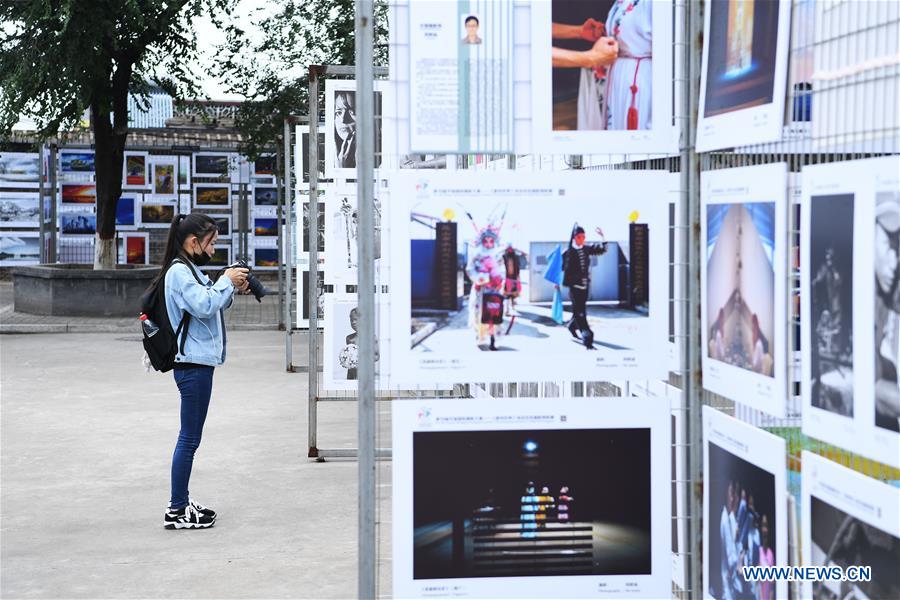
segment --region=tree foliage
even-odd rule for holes
[[[21,116],[31,117],[39,124],[38,136],[52,136],[76,127],[85,111],[89,108],[95,145],[98,243],[95,266],[110,267],[114,261],[115,209],[121,192],[124,150],[128,129],[128,94],[145,95],[148,81],[152,78],[172,95],[195,95],[197,90],[190,67],[198,58],[197,42],[192,23],[201,14],[209,14],[216,25],[232,11],[234,0],[0,0],[0,22],[3,28],[0,40],[0,136],[7,135]]]
[[[243,151],[253,158],[272,146],[283,132],[284,118],[290,115],[305,115],[308,111],[308,66],[313,65],[353,65],[355,53],[355,0],[274,0],[251,20],[250,28],[238,22],[226,26],[226,43],[219,54],[218,75],[232,93],[239,94],[248,99],[242,108],[237,125],[244,140]],[[376,65],[387,65],[387,7],[385,1],[376,1],[375,53]]]

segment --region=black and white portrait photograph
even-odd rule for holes
[[[898,383],[898,353],[900,349],[900,191],[877,193],[875,200],[875,218],[876,222],[874,242],[875,282],[875,348],[875,426],[900,433],[900,387]]]
[[[358,200],[354,189],[338,189],[329,199],[325,216],[325,249],[329,278],[335,282],[353,285],[357,284],[359,224]],[[382,218],[381,200],[375,196],[374,201],[374,257],[377,270],[382,255],[381,242]]]
[[[330,79],[326,81],[325,174],[327,178],[348,178],[355,179],[357,162],[357,96],[355,82],[350,80],[336,80]],[[382,103],[383,94],[376,83],[374,95],[375,112],[374,127],[374,167],[379,168],[382,160]]]
[[[854,198],[852,194],[812,196],[810,210],[810,262],[809,266],[811,311],[809,316],[812,339],[810,350],[811,381],[810,386],[812,406],[846,417],[854,417],[853,348],[853,230]]]

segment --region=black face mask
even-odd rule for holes
[[[190,257],[192,261],[196,266],[201,267],[205,266],[211,261],[212,257],[205,252],[202,252],[198,255],[191,255]]]

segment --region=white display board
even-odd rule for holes
[[[579,399],[559,398],[550,403],[539,399],[453,400],[422,399],[393,402],[393,596],[401,598],[438,596],[472,598],[628,597],[658,598],[670,595],[670,445],[668,404],[655,399],[625,398]]]
[[[531,81],[529,17],[532,5],[529,1],[506,2],[441,0],[437,2],[412,2],[408,0],[390,0],[389,5],[389,37],[390,85],[394,91],[385,107],[386,125],[398,134],[388,141],[387,155],[399,157],[401,169],[406,156],[420,143],[441,144],[442,150],[419,150],[419,154],[437,154],[457,152],[502,152],[497,147],[513,144],[516,153],[531,153]],[[460,77],[470,70],[471,60],[465,63],[460,56],[464,53],[475,57],[476,74],[483,73],[488,77],[470,87],[468,102],[461,95]],[[468,16],[477,16],[479,23],[477,35],[483,41],[479,48],[461,48]],[[466,111],[476,130],[461,131]],[[412,18],[426,28],[413,32]],[[433,110],[436,102],[450,109],[439,112]],[[439,68],[428,68],[429,61],[439,60]],[[436,31],[442,41],[431,43],[438,38],[425,38]],[[483,144],[481,151],[475,148],[474,143]],[[469,144],[469,151],[462,146],[463,141]],[[460,126],[452,133],[449,127]]]
[[[532,378],[590,380],[665,378],[667,371],[668,223],[667,204],[678,178],[662,171],[558,172],[551,181],[542,173],[444,173],[398,172],[391,175],[391,255],[392,373],[414,385],[468,381],[520,381],[524,371]],[[576,223],[585,228],[586,242],[595,249],[605,240],[607,253],[589,258],[589,287],[573,294],[573,285],[559,286],[565,311],[559,321],[553,320],[554,284],[545,278],[553,252],[567,250]],[[508,291],[509,279],[504,253],[510,248],[520,257],[519,294],[514,307],[505,300],[502,322],[481,328],[483,311]],[[593,333],[593,350],[585,346],[586,329],[572,334],[565,323],[573,318],[571,298],[582,299],[586,290],[586,320]],[[434,229],[443,222],[456,231],[456,249],[447,238],[438,247]],[[433,303],[430,288],[457,301],[449,311]],[[494,249],[476,243],[488,230],[495,239]],[[464,290],[464,279],[476,276],[481,291]],[[574,277],[580,263],[569,261]],[[489,350],[492,334],[498,351]],[[443,259],[443,271],[437,266],[437,258]],[[443,317],[432,309],[444,310]]]
[[[813,567],[834,567],[871,566],[871,581],[829,581],[806,582],[802,584],[802,597],[819,599],[838,598],[900,598],[900,578],[897,573],[900,562],[900,489],[846,468],[832,461],[807,451],[802,451],[803,474],[802,483],[802,547],[803,565]]]
[[[674,13],[672,3],[611,0],[590,2],[553,0],[531,3],[531,62],[533,152],[581,154],[638,153],[673,153],[678,151],[678,131],[673,116]]]
[[[898,294],[900,226],[900,156],[803,167],[803,204],[801,210],[801,301],[803,430],[806,434],[895,467],[900,467],[900,390],[896,376],[900,346],[900,298]]]
[[[785,163],[771,164],[701,172],[701,310],[703,388],[776,416],[784,416],[787,391],[786,352],[787,338],[786,298],[787,260],[787,167]]]
[[[755,598],[787,598],[787,582],[749,582],[744,579],[741,568],[745,566],[783,566],[788,564],[787,543],[786,445],[783,439],[733,418],[709,406],[703,406],[704,465],[703,498],[703,566],[704,598],[726,599],[751,596]]]
[[[696,142],[696,151],[702,152],[745,145],[776,141],[780,138],[783,126],[791,12],[791,0],[733,0],[729,2],[706,0],[705,9],[703,60]]]
[[[408,23],[409,150],[414,153],[512,153],[515,116],[513,86],[514,62],[514,8],[512,2],[496,2],[492,0],[438,0],[427,2],[404,2]]]

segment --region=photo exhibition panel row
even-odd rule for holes
[[[634,398],[575,399],[559,398],[550,403],[537,399],[457,400],[395,400],[393,404],[393,593],[395,597],[426,597],[434,589],[452,590],[455,597],[489,598],[607,597],[662,598],[671,594],[670,539],[672,528],[669,502],[652,501],[671,495],[671,443],[668,411],[660,410],[658,400]]]
[[[229,244],[238,230],[233,218],[238,209],[240,194],[246,193],[251,250],[248,261],[259,268],[276,268],[255,260],[257,247],[270,251],[271,241],[277,238],[277,194],[274,156],[263,156],[252,162],[234,152],[199,152],[188,155],[163,155],[126,149],[123,170],[123,189],[116,208],[116,229],[119,240],[119,262],[123,264],[151,264],[161,257],[150,255],[150,240],[153,231],[167,229],[176,213],[196,211],[205,212],[217,220],[221,245],[210,267],[231,263],[232,249]],[[58,233],[56,261],[67,263],[89,263],[93,261],[93,248],[97,227],[95,158],[93,149],[64,149],[59,151],[55,167],[57,183],[55,190],[50,187],[49,151],[44,151],[43,163],[38,152],[0,152],[0,238],[6,251],[0,261],[0,266],[36,264],[40,261],[39,243],[41,170],[43,166],[44,226]],[[53,223],[51,207],[55,201],[56,219]]]

